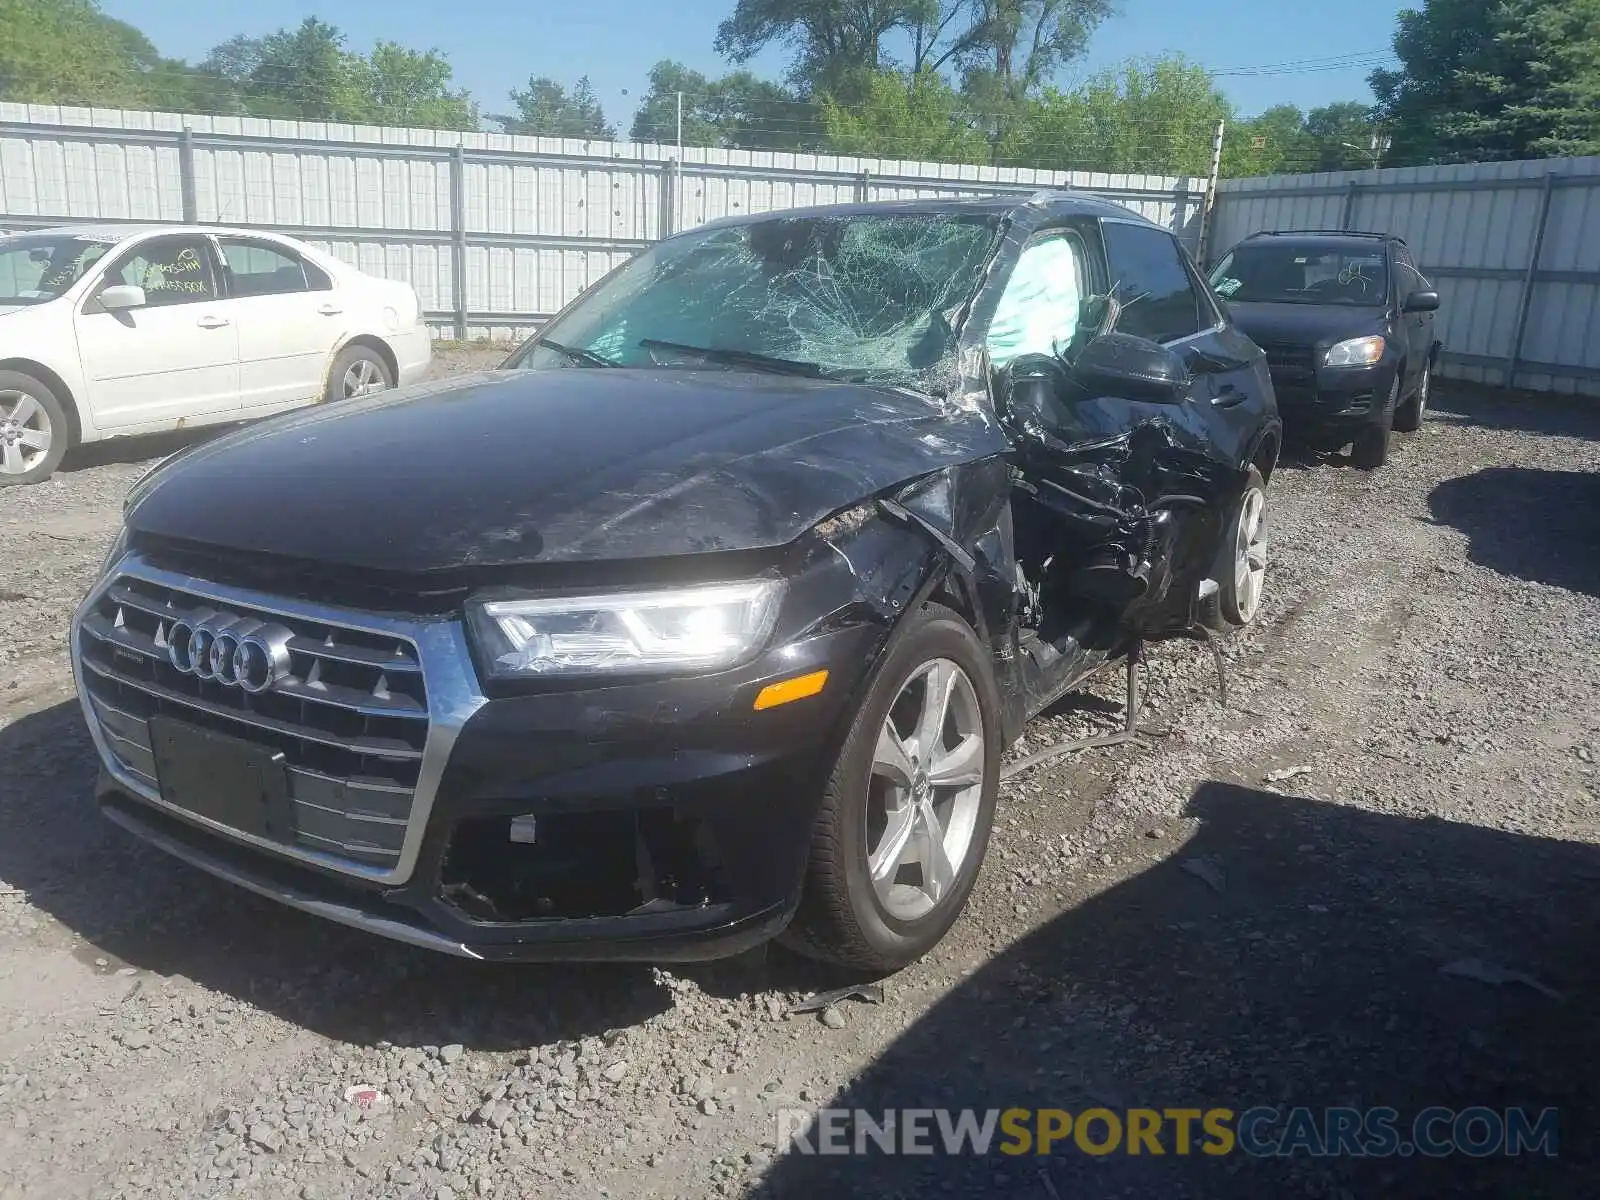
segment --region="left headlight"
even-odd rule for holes
[[[1329,367],[1368,366],[1375,364],[1382,358],[1386,344],[1383,336],[1368,336],[1343,340],[1329,347],[1324,356],[1324,365]]]
[[[777,579],[660,590],[559,597],[478,599],[468,604],[468,616],[488,670],[498,679],[549,676],[601,676],[640,673],[719,670],[732,666],[758,650],[772,630],[784,584]]]

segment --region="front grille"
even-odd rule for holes
[[[1314,349],[1308,346],[1273,342],[1260,342],[1260,346],[1267,358],[1267,364],[1275,385],[1305,385],[1314,381],[1316,358]]]
[[[117,576],[82,613],[77,643],[83,691],[107,748],[122,769],[157,795],[161,791],[149,722],[160,715],[241,739],[282,754],[293,811],[293,830],[283,844],[348,861],[362,868],[394,869],[401,856],[429,731],[428,695],[418,647],[405,637],[216,600],[202,594],[124,573]],[[207,612],[263,621],[289,630],[287,673],[260,695],[180,671],[169,658],[169,640],[176,622]]]

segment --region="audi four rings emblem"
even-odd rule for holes
[[[237,686],[252,694],[262,693],[290,674],[290,629],[251,618],[202,609],[174,623],[168,637],[168,658],[177,671],[228,686]]]

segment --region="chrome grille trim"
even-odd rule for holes
[[[107,772],[130,794],[191,824],[276,855],[376,882],[399,885],[411,879],[452,747],[465,721],[485,702],[473,669],[462,622],[455,618],[402,618],[283,598],[163,569],[135,551],[110,564],[74,615],[71,626],[71,658],[75,682],[91,735]],[[392,866],[357,862],[337,852],[262,839],[163,801],[153,779],[117,752],[117,743],[128,743],[131,753],[144,749],[125,734],[108,728],[95,708],[104,704],[116,720],[144,722],[133,714],[122,712],[89,691],[85,669],[97,667],[83,658],[83,639],[97,634],[84,626],[115,587],[119,604],[130,600],[116,581],[127,577],[229,608],[240,608],[411,644],[417,655],[409,670],[422,674],[427,700],[427,711],[398,712],[388,707],[371,714],[390,720],[428,720],[421,752],[400,745],[367,751],[372,757],[414,761],[417,765],[416,785],[408,789],[391,781],[335,778],[296,764],[288,769],[298,777],[340,785],[374,802],[337,813],[341,819],[358,822],[373,817],[369,827],[390,825],[378,801],[385,796],[400,802],[407,791],[412,795],[398,852],[310,834],[313,841],[374,856],[394,857]],[[325,647],[314,641],[296,648],[307,654],[333,658],[350,651],[355,664],[399,673],[408,670],[407,662],[365,652],[366,647]],[[110,678],[163,699],[237,722],[243,710],[209,704],[117,673]],[[300,725],[280,730],[277,722],[265,727],[282,735],[317,741],[316,732]],[[134,605],[161,618],[180,615],[177,609]],[[327,703],[325,697],[296,695],[292,698]],[[323,812],[322,806],[297,800],[297,805]],[[348,748],[352,739],[333,739],[332,744]],[[258,717],[245,711],[245,725]]]

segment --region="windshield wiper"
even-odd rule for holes
[[[643,348],[659,348],[697,355],[711,361],[718,361],[755,368],[759,370],[817,378],[823,375],[821,366],[817,363],[786,359],[751,351],[698,346],[653,338],[644,338],[638,344]]]
[[[535,345],[553,350],[584,366],[599,367],[617,367],[619,364],[589,350],[569,346],[549,339],[541,339]]]

